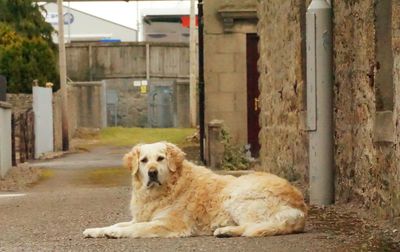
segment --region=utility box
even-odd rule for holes
[[[4,102],[6,101],[7,85],[7,81],[5,77],[1,75],[0,76],[0,101],[4,101]]]

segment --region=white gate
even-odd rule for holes
[[[52,88],[37,87],[33,87],[33,109],[34,113],[35,145],[35,158],[41,157],[39,156],[44,153],[51,152],[54,150],[53,131],[53,121],[52,98]]]

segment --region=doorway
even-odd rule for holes
[[[246,49],[247,71],[247,115],[248,137],[248,142],[251,146],[250,149],[253,157],[258,157],[259,155],[260,146],[258,137],[260,130],[259,120],[260,106],[259,97],[260,93],[258,85],[259,74],[257,64],[259,58],[258,45],[259,38],[257,34],[250,33],[246,35]]]

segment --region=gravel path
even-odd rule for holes
[[[52,177],[23,192],[26,196],[12,197],[0,197],[0,251],[230,251],[328,251],[345,250],[354,247],[354,238],[345,234],[335,233],[316,223],[320,222],[318,211],[313,211],[314,218],[308,223],[306,232],[301,234],[261,238],[232,238],[222,239],[211,237],[201,237],[170,239],[83,239],[82,232],[85,228],[103,226],[129,220],[128,206],[130,193],[130,177],[128,171],[113,169],[104,180],[99,174],[99,167],[84,161],[96,157],[104,162],[101,166],[106,168],[120,163],[120,157],[125,150],[121,149],[101,149],[90,153],[71,154],[57,160],[46,161],[36,164],[37,166],[54,167]]]

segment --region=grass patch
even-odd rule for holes
[[[99,140],[98,144],[101,145],[124,146],[132,146],[139,143],[151,143],[159,141],[167,141],[181,146],[185,146],[185,138],[190,135],[194,134],[197,129],[187,128],[132,128],[112,127],[110,128],[106,128],[101,130],[98,138]]]
[[[40,175],[40,179],[41,181],[46,180],[54,176],[54,171],[50,169],[41,169]]]
[[[121,167],[112,167],[108,168],[104,168],[93,170],[88,171],[87,177],[88,179],[89,184],[96,185],[109,186],[107,187],[115,186],[124,185],[129,185],[131,177],[129,170]]]

